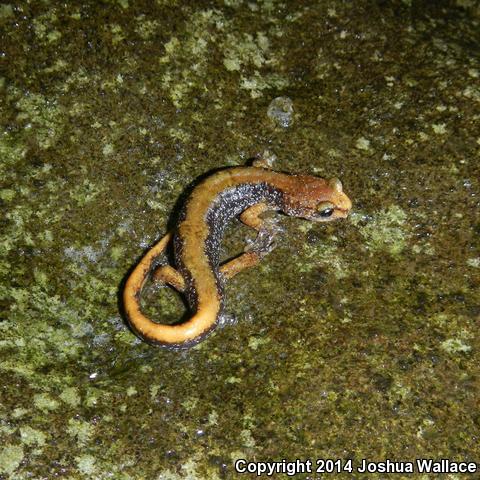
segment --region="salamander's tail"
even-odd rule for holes
[[[147,252],[129,276],[126,282],[123,294],[123,301],[126,314],[132,328],[144,339],[148,341],[153,341],[149,334],[157,327],[162,327],[162,325],[156,323],[151,320],[142,313],[140,307],[140,301],[142,290],[153,268],[153,264],[158,256],[162,254],[165,250],[173,235],[169,232],[156,244]]]
[[[167,325],[154,322],[143,314],[140,307],[140,301],[142,290],[150,274],[154,268],[154,262],[164,251],[172,237],[172,233],[168,233],[147,252],[132,272],[126,282],[123,294],[124,307],[129,322],[133,330],[146,342],[163,346],[173,349],[182,349],[187,348],[199,342],[215,328],[217,315],[221,307],[219,299],[213,298],[204,304],[200,312],[195,313],[188,321],[181,324]]]

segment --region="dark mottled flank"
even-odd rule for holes
[[[265,202],[272,206],[272,210],[276,208],[280,211],[283,207],[283,196],[280,190],[263,182],[262,184],[242,184],[224,191],[215,201],[208,213],[206,219],[209,229],[209,233],[206,244],[206,253],[213,267],[218,267],[221,244],[226,229],[231,220],[248,208],[260,202]]]
[[[412,460],[425,457],[480,461],[480,338],[480,58],[480,9],[475,0],[425,2],[395,1],[166,1],[50,2],[7,2],[0,5],[0,204],[3,214],[0,221],[0,479],[52,478],[119,479],[233,479],[234,459],[354,458]],[[156,349],[136,339],[120,315],[118,297],[124,279],[140,255],[166,231],[172,209],[189,184],[207,171],[241,163],[266,149],[279,156],[275,169],[341,179],[355,209],[348,220],[325,225],[281,218],[285,231],[279,246],[254,269],[246,271],[226,284],[227,309],[237,320],[189,351],[173,352]],[[172,322],[181,317],[185,307],[170,289],[151,286],[144,297],[146,314]],[[222,259],[241,251],[252,232],[235,222],[227,230],[221,249]],[[266,111],[276,97],[288,97],[294,106],[275,120]],[[347,473],[330,478],[353,478]]]

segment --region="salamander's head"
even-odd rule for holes
[[[333,178],[327,181],[327,187],[324,191],[327,198],[323,199],[323,198],[316,204],[316,208],[312,220],[319,221],[329,221],[341,218],[346,218],[348,215],[352,207],[352,203],[348,196],[343,191],[343,187],[341,181],[337,178]]]
[[[337,178],[326,180],[314,177],[306,176],[296,178],[301,181],[297,184],[297,188],[287,196],[285,212],[289,215],[305,218],[312,221],[325,222],[347,217],[352,207],[352,203],[348,196],[343,192],[343,187],[341,181]]]

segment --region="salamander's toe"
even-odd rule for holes
[[[277,235],[283,230],[277,224],[273,229],[273,225],[267,225],[258,232],[256,239],[247,244],[245,251],[254,251],[259,255],[263,257],[269,253],[275,248],[277,244],[276,239]]]

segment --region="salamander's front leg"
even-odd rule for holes
[[[262,219],[260,215],[271,208],[266,203],[261,202],[245,210],[240,216],[240,220],[246,225],[256,230],[258,234],[254,241],[249,244],[245,250],[247,252],[254,251],[262,257],[271,252],[275,247],[275,238],[282,230],[281,228],[274,219]]]
[[[173,287],[180,292],[184,292],[185,288],[185,281],[183,277],[179,272],[169,265],[164,265],[159,267],[154,271],[152,276],[154,281],[164,283],[169,285]]]
[[[258,231],[260,231],[265,221],[259,216],[270,208],[268,206],[265,202],[261,202],[250,207],[243,211],[240,216],[240,220],[246,225]]]

